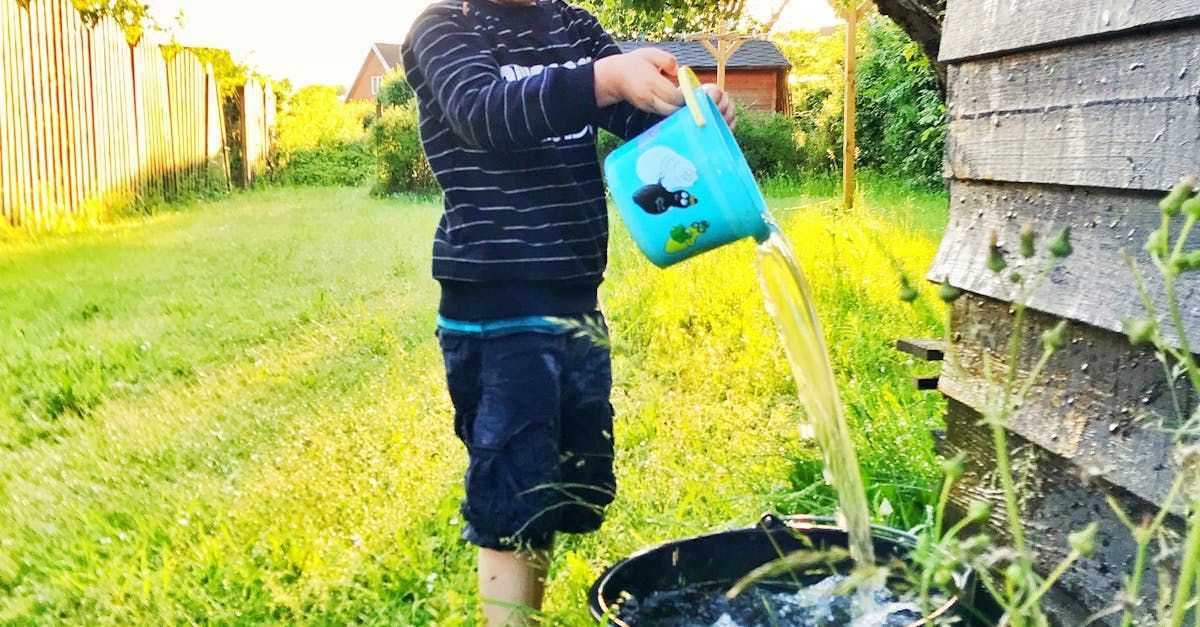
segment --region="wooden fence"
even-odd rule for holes
[[[193,54],[183,49],[167,58],[162,48],[144,39],[131,47],[121,26],[108,18],[88,27],[68,0],[31,0],[26,7],[14,0],[0,0],[0,212],[11,225],[48,227],[67,216],[83,214],[107,206],[173,199],[190,193],[229,187],[230,181],[223,107],[214,73]],[[271,130],[265,122],[240,134],[265,155]]]
[[[239,89],[238,97],[241,114],[240,120],[241,126],[242,149],[241,171],[237,173],[239,184],[244,187],[250,187],[255,180],[266,172],[271,148],[270,143],[275,122],[276,98],[270,87],[262,85],[259,81],[252,79],[244,87]]]

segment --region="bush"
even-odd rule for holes
[[[365,128],[374,113],[374,104],[370,102],[341,103],[339,88],[328,86],[311,86],[300,89],[289,100],[278,121],[276,145],[278,163],[272,178],[275,182],[290,185],[329,186],[356,186],[365,184],[373,176],[374,166],[371,155],[365,144]]]
[[[891,21],[878,15],[867,19],[868,52],[862,60],[859,72],[858,127],[861,164],[891,176],[907,179],[924,186],[937,187],[942,186],[942,168],[947,126],[945,106],[942,102],[935,73],[918,45]]]
[[[774,112],[766,113],[752,111],[740,106],[737,113],[737,125],[734,135],[742,149],[750,168],[756,176],[763,177],[785,173],[798,168],[803,161],[797,126],[794,120]]]
[[[923,187],[942,187],[941,172],[946,128],[945,111],[932,69],[919,47],[898,27],[885,17],[875,14],[862,22],[858,83],[858,131],[859,165],[893,177],[903,178]],[[843,105],[844,80],[842,60],[844,31],[839,29],[835,34],[825,35],[800,31],[785,33],[781,48],[793,65],[792,102],[800,132],[801,159],[799,168],[811,172],[827,172],[842,167]]]
[[[597,134],[597,149],[599,159],[602,165],[605,160],[611,153],[624,144],[624,140],[609,132],[602,129],[598,129]]]
[[[309,186],[361,186],[367,184],[372,178],[375,168],[375,157],[362,141],[354,142],[334,142],[326,143],[310,149],[299,150],[289,155],[286,166],[279,169],[274,176],[275,182],[286,185]]]
[[[407,81],[402,68],[394,68],[386,76],[378,94],[377,98],[381,108],[385,109],[393,107],[406,106],[415,99],[415,93]]]
[[[387,108],[371,128],[369,136],[369,147],[377,160],[378,174],[372,193],[379,195],[388,195],[407,192],[427,193],[436,190],[436,182],[422,148],[416,107],[411,104],[407,106]]]

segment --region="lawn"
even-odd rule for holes
[[[459,541],[457,508],[465,453],[453,434],[433,327],[438,289],[426,270],[438,205],[423,199],[376,200],[361,191],[275,189],[63,235],[0,239],[0,624],[306,623],[311,624],[475,624],[473,552]],[[830,512],[833,502],[811,442],[800,437],[801,411],[757,288],[752,244],[741,243],[664,272],[647,264],[617,226],[605,299],[614,332],[619,495],[602,534],[559,541],[546,614],[552,624],[587,624],[583,593],[605,565],[648,543],[753,522],[764,510]],[[930,265],[945,213],[945,196],[909,193],[894,183],[871,178],[865,191],[867,209],[838,215],[827,183],[771,187],[772,205],[795,242],[819,301],[873,501],[891,505],[880,521],[907,528],[919,524],[938,470],[929,433],[939,424],[940,401],[911,387],[910,376],[922,368],[890,348],[896,337],[936,335],[942,314],[930,305],[906,306],[897,301],[897,267],[916,278]]]

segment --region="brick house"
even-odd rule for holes
[[[726,72],[726,85],[734,99],[754,110],[790,113],[790,94],[788,80],[792,65],[773,42],[753,40],[745,43],[728,62]],[[388,71],[400,65],[401,59],[400,44],[375,43],[372,47],[347,95],[347,101],[360,100],[374,100]],[[691,66],[703,82],[716,82],[717,63],[701,42],[665,42],[631,41],[618,43],[624,52],[649,46],[661,48],[675,55],[681,65]]]
[[[397,44],[375,43],[368,53],[359,72],[346,95],[346,101],[375,100],[385,76],[392,69],[401,65],[401,46]]]
[[[770,41],[752,40],[746,42],[732,57],[726,67],[726,87],[734,99],[753,110],[789,114],[791,105],[788,79],[792,66],[776,45]],[[618,43],[623,52],[627,52],[643,47],[654,47],[663,49],[673,54],[681,64],[693,67],[702,82],[716,82],[717,62],[701,42],[675,42],[631,41]]]

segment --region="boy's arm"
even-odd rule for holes
[[[510,82],[502,78],[500,68],[485,41],[459,11],[433,9],[426,13],[414,26],[409,39],[409,46],[420,73],[440,105],[452,130],[471,147],[495,151],[508,151],[537,146],[546,138],[572,134],[593,123],[598,109],[595,97],[595,73],[590,66],[549,68],[537,75]]]
[[[666,117],[656,112],[644,111],[626,101],[622,101],[598,110],[596,120],[597,125],[624,140],[629,140],[644,132]],[[612,37],[590,13],[580,10],[581,18],[587,21],[594,44],[594,57],[596,61],[623,53]]]

